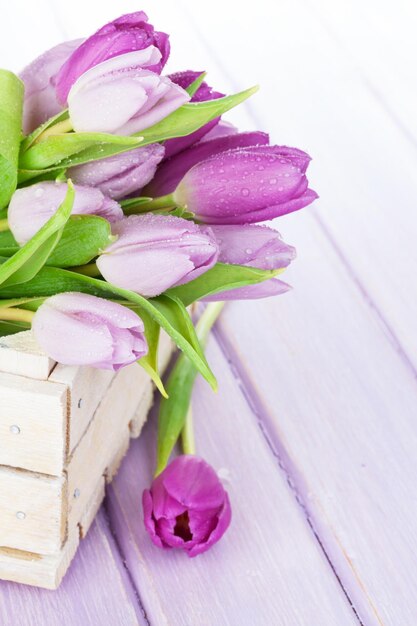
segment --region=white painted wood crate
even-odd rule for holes
[[[0,338],[0,578],[51,589],[58,587],[77,549],[80,540],[85,536],[104,497],[105,483],[112,480],[129,445],[130,437],[138,437],[152,403],[154,385],[143,369],[136,363],[122,369],[118,373],[86,367],[65,366],[56,363],[44,354],[35,343],[30,331]],[[168,337],[162,333],[160,345],[160,368],[164,370],[172,351],[172,345]]]

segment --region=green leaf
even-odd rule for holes
[[[190,404],[193,387],[197,372],[192,362],[182,354],[178,358],[170,374],[166,384],[166,389],[169,399],[161,399],[158,421],[157,465],[156,474],[159,474],[166,466],[172,451],[177,441],[184,426],[187,413]]]
[[[11,257],[6,260],[0,267],[0,285],[4,286],[13,285],[30,281],[39,271],[43,266],[60,239],[64,227],[70,215],[72,209],[74,198],[74,189],[72,183],[69,182],[65,199],[54,215],[48,221],[32,238]]]
[[[26,151],[38,138],[44,131],[58,123],[69,119],[68,109],[63,110],[56,115],[50,118],[45,122],[38,127],[23,140],[20,147],[20,152],[22,153]]]
[[[112,240],[111,229],[110,225],[108,221],[98,216],[88,215],[72,215],[66,223],[60,240],[44,265],[60,267],[72,267],[87,264],[99,254]],[[0,232],[0,256],[9,257],[16,253],[20,248],[10,231]]]
[[[191,97],[194,96],[203,82],[207,74],[206,72],[202,72],[185,90]]]
[[[0,336],[4,336],[14,334],[30,329],[30,324],[25,322],[6,321],[0,320]],[[0,347],[1,350],[1,344]]]
[[[181,300],[186,307],[194,302],[204,297],[228,290],[258,283],[272,278],[285,270],[264,270],[256,268],[229,264],[217,263],[214,267],[189,283],[175,287],[167,291],[167,295],[175,296]]]
[[[162,381],[159,374],[158,365],[158,351],[160,332],[160,326],[147,312],[132,305],[133,310],[137,310],[137,311],[144,323],[145,327],[145,331],[148,347],[148,354],[137,362],[149,375],[162,395],[164,397],[168,397]]]
[[[23,101],[23,84],[17,76],[6,70],[0,70],[0,209],[7,205],[16,188],[17,182],[17,175],[18,159],[21,136]]]
[[[143,139],[142,145],[146,145],[150,143],[159,142],[172,138],[185,136],[194,132],[212,120],[222,115],[231,109],[243,102],[257,91],[258,87],[256,86],[236,94],[208,101],[189,103],[184,104],[168,116],[153,126],[138,133]]]
[[[185,424],[187,414],[190,404],[193,387],[197,372],[193,363],[184,355],[180,355],[172,369],[166,385],[169,398],[161,400],[158,423],[157,468],[156,473],[159,474],[166,466],[173,448]],[[196,333],[201,346],[205,346],[210,331],[225,303],[212,303],[207,306],[197,324]]]
[[[125,137],[102,133],[67,133],[51,135],[37,143],[34,144],[27,150],[20,155],[19,168],[23,170],[41,170],[53,167],[65,167],[64,160],[86,150],[90,150],[94,156],[88,160],[102,159],[105,152],[105,148],[109,149],[111,153],[115,146],[123,151],[138,147],[141,143],[141,137]]]
[[[61,267],[69,267],[87,264],[99,254],[105,247],[109,245],[112,239],[110,223],[105,219],[98,216],[88,215],[73,215],[69,219],[63,231],[62,236],[57,246],[48,259],[46,265]]]
[[[138,306],[138,313],[145,311],[160,327],[164,329],[182,351],[193,361],[195,366],[214,389],[216,389],[216,380],[210,369],[199,345],[191,328],[192,323],[185,308],[173,298],[166,297],[166,302],[160,302],[161,296],[156,299],[147,299],[133,292],[119,288],[104,281],[90,277],[71,271],[53,267],[44,267],[38,273],[35,278],[23,284],[17,285],[8,285],[4,288],[0,286],[0,298],[39,297],[46,297],[58,293],[70,291],[78,291],[106,298],[120,297],[128,302]],[[0,276],[3,267],[10,259],[0,267]]]

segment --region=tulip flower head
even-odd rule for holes
[[[62,65],[56,79],[56,90],[58,99],[64,107],[71,87],[81,75],[91,68],[109,59],[134,51],[138,51],[153,46],[159,50],[159,58],[149,65],[149,69],[159,74],[168,59],[170,48],[168,34],[156,31],[152,25],[148,23],[148,16],[142,11],[122,16],[104,26],[80,45]]]
[[[193,212],[199,221],[210,224],[241,224],[265,221],[305,207],[317,198],[317,194],[309,188],[306,173],[310,158],[306,153],[298,149],[278,146],[255,146],[221,153],[199,163],[187,172],[174,193],[175,202]]]
[[[29,133],[48,119],[61,111],[63,107],[57,98],[55,87],[57,74],[64,63],[83,41],[81,39],[61,43],[44,53],[22,70],[20,77],[24,84],[25,89],[24,94],[23,127],[25,134]]]
[[[94,187],[113,199],[123,198],[134,192],[138,194],[141,189],[153,178],[158,165],[164,157],[164,147],[160,144],[151,144],[142,148],[141,147],[100,160],[96,162],[91,162],[70,168],[67,173],[74,183]]]
[[[122,305],[97,297],[81,293],[63,293],[48,298],[37,311],[32,322],[32,327],[36,340],[48,355],[60,363],[71,365],[89,365],[97,368],[117,370],[136,361],[147,354],[147,344],[144,332],[144,324],[138,315]]]
[[[161,53],[154,45],[144,49],[113,57],[93,67],[80,76],[71,88],[68,97],[69,114],[74,130],[80,131],[112,133],[120,135],[131,135],[152,126],[170,114],[191,98],[186,91],[167,78],[147,69],[160,61]]]
[[[173,460],[153,482],[151,488],[144,491],[142,500],[143,506],[145,527],[155,545],[162,548],[179,548],[185,551],[190,558],[207,551],[225,534],[231,520],[231,508],[228,495],[214,470],[206,461],[193,455],[181,455]]]
[[[64,200],[67,190],[67,184],[50,181],[46,181],[17,190],[13,195],[9,204],[8,215],[9,228],[17,242],[22,245],[28,241],[54,214]],[[98,215],[112,222],[120,219],[123,215],[122,209],[118,203],[102,194],[100,190],[84,186],[74,185],[75,195],[72,214],[83,215]]]
[[[218,246],[210,229],[200,226],[181,218],[148,213],[143,215],[133,215],[120,221],[113,225],[112,232],[118,239],[109,246],[97,260],[97,266],[105,279],[119,287],[131,290],[148,297],[156,296],[173,286],[186,283],[201,275],[215,264],[218,254]]]

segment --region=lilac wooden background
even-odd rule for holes
[[[0,29],[0,65],[17,70],[40,52],[61,40],[85,35],[119,13],[144,8],[161,29],[173,33],[171,69],[207,69],[214,86],[229,92],[260,81],[262,92],[233,117],[242,127],[268,129],[274,141],[305,148],[315,157],[310,176],[322,198],[313,209],[281,219],[277,225],[287,240],[298,248],[299,258],[285,277],[296,289],[279,299],[228,306],[209,345],[209,357],[222,385],[217,397],[200,381],[194,398],[199,450],[227,478],[235,518],[227,536],[214,550],[192,561],[176,553],[161,553],[148,542],[141,524],[140,492],[151,476],[153,459],[149,455],[155,435],[152,421],[131,450],[87,539],[83,543],[68,575],[57,593],[0,582],[0,623],[5,626],[105,625],[242,626],[336,626],[354,625],[415,626],[417,619],[417,520],[416,286],[417,264],[417,165],[416,8],[412,0],[258,0],[252,9],[235,0],[134,2],[101,0],[100,5],[79,0],[20,0],[3,8]]]

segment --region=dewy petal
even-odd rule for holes
[[[134,192],[138,193],[153,177],[158,165],[163,158],[165,151],[163,146],[159,144],[151,144],[142,148],[138,148],[104,159],[88,163],[71,168],[67,172],[69,177],[76,183],[83,185],[87,185],[99,188],[102,193],[114,199],[119,199],[127,196]],[[122,214],[119,219],[123,218]]]
[[[163,518],[175,520],[177,516],[185,512],[186,508],[179,502],[169,495],[164,486],[162,473],[155,478],[151,487],[153,502],[153,514],[156,520]]]
[[[168,494],[174,499],[188,509],[201,510],[214,509],[222,505],[225,495],[225,491],[215,471],[207,462],[200,458],[193,455],[180,455],[171,462],[161,475],[163,480],[163,484]]]
[[[79,78],[71,89],[68,97],[69,113],[75,130],[80,131],[112,132],[121,135],[131,135],[158,122],[190,99],[187,93],[168,79],[148,70],[141,69],[137,56],[147,51],[143,50],[139,52],[129,53],[111,59],[94,67]]]
[[[231,510],[230,501],[227,492],[224,492],[224,500],[222,508],[219,514],[217,523],[207,540],[192,547],[187,553],[189,557],[194,557],[208,550],[213,545],[220,540],[230,525],[231,519]]]
[[[176,156],[163,162],[157,171],[155,176],[144,192],[152,197],[165,195],[174,191],[187,172],[196,164],[217,154],[233,149],[267,144],[269,140],[269,136],[265,133],[257,131],[244,133],[228,135],[200,143],[182,152]]]
[[[51,181],[46,181],[17,190],[12,196],[8,211],[9,226],[16,240],[21,245],[25,243],[39,230],[56,211],[64,199],[67,191],[67,183],[58,183]],[[106,197],[97,189],[75,185],[75,194],[72,214],[83,215],[98,215],[112,222],[119,220],[124,215],[121,207],[114,201]]]
[[[83,41],[83,38],[71,41],[63,42],[44,53],[23,69],[19,76],[24,84],[25,90],[24,94],[23,127],[24,133],[28,134],[45,121],[60,112],[64,107],[58,102],[55,91],[55,84],[56,76],[61,66],[70,56],[73,52]]]
[[[168,36],[164,33],[155,31],[152,25],[148,23],[147,15],[141,11],[124,15],[100,28],[97,32],[86,40],[71,56],[61,69],[57,77],[57,94],[60,101],[65,105],[70,88],[80,76],[92,67],[112,58],[134,51],[145,49],[152,45],[160,51],[160,58],[153,64],[149,61],[144,63],[150,70],[160,73],[169,55],[169,43]]]
[[[287,267],[296,256],[295,248],[285,243],[278,232],[266,226],[244,224],[246,225],[222,225],[212,226],[211,229],[214,234],[219,245],[219,261],[225,263],[250,266],[268,270],[273,270]]]
[[[291,289],[290,285],[276,278],[271,278],[263,282],[230,290],[220,292],[203,298],[203,301],[210,302],[223,301],[246,300],[258,299],[280,295],[287,292]]]
[[[202,221],[209,223],[248,223],[247,215],[270,206],[275,206],[293,198],[305,180],[305,175],[290,160],[277,155],[262,153],[258,150],[249,148],[232,150],[218,154],[194,166],[184,177],[174,194],[174,198],[179,205],[185,206]]]
[[[61,293],[46,300],[36,312],[32,326],[37,341],[50,356],[61,363],[71,365],[89,365],[100,368],[116,370],[137,360],[147,353],[147,347],[143,322],[137,314],[123,306],[114,302],[82,293]]]

